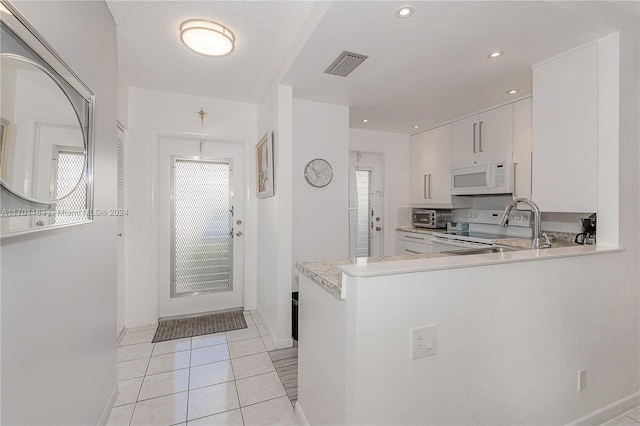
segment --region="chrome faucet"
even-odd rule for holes
[[[508,226],[509,218],[512,209],[519,203],[524,203],[531,207],[534,214],[534,227],[533,234],[532,249],[549,248],[551,247],[550,241],[546,234],[541,234],[541,213],[539,207],[533,202],[524,198],[517,198],[512,201],[505,209],[503,214],[499,222],[500,226],[504,227]],[[542,238],[546,239],[544,243],[541,242]]]

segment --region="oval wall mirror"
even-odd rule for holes
[[[0,238],[10,237],[47,229],[87,223],[93,221],[93,140],[95,95],[21,14],[10,1],[0,0],[0,151]]]
[[[18,55],[2,53],[0,59],[2,101],[1,99],[2,123],[0,129],[4,149],[3,164],[0,168],[0,181],[8,190],[26,200],[42,203],[50,203],[57,202],[69,196],[84,179],[86,156],[85,136],[77,114],[70,100],[49,71],[36,62]]]

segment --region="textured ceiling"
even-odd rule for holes
[[[442,123],[531,93],[531,65],[610,33],[610,29],[576,16],[547,2],[431,2],[339,2],[332,4],[285,76],[285,83],[293,86],[295,97],[350,106],[350,127],[404,133],[414,133]],[[368,59],[347,78],[328,75],[322,72],[342,50],[369,55]],[[410,3],[416,11],[409,19],[397,19],[394,15],[397,7]],[[486,59],[491,50],[504,51],[504,56],[493,60]],[[521,91],[515,96],[505,94],[512,87]],[[413,127],[416,123],[422,127],[417,131]],[[361,123],[363,118],[369,119],[368,124]]]
[[[294,97],[350,106],[350,127],[412,134],[433,126],[531,93],[531,65],[612,32],[609,28],[587,20],[549,2],[490,1],[335,1],[324,5],[327,9],[286,74],[283,83],[293,86]],[[276,72],[289,57],[292,46],[303,43],[302,33],[313,27],[315,1],[106,1],[117,23],[119,68],[126,80],[133,86],[253,103],[258,101]],[[179,27],[183,20],[205,18],[225,24],[235,32],[237,42],[235,51],[226,57],[210,58],[191,52],[179,40]],[[344,50],[369,55],[368,59],[347,78],[323,74],[324,69]],[[409,19],[397,19],[394,12],[403,4],[411,4],[416,11]],[[505,51],[504,57],[488,60],[486,55],[494,49]],[[521,90],[515,97],[505,94],[511,87]]]
[[[314,6],[315,2],[263,1],[120,1],[108,0],[107,4],[117,25],[119,70],[129,84],[133,86],[208,97],[254,103],[258,101],[278,68]],[[179,25],[187,19],[202,18],[222,23],[234,32],[236,39],[236,47],[233,53],[225,57],[206,57],[191,51],[182,44],[179,37]]]

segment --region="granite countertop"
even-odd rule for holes
[[[424,254],[412,254],[404,255],[345,259],[339,260],[317,261],[309,261],[295,262],[296,269],[338,299],[344,299],[341,279],[342,273],[340,266],[358,264],[396,261],[443,257],[449,256],[447,254],[437,253],[428,253]]]
[[[344,299],[342,283],[342,266],[351,265],[369,264],[374,263],[448,257],[452,255],[435,252],[434,253],[416,254],[362,258],[320,261],[307,261],[295,262],[296,269],[338,299]],[[547,231],[552,243],[552,248],[579,247],[573,240],[575,234]],[[531,239],[521,238],[511,238],[496,241],[500,245],[519,248],[525,250],[531,249]],[[406,227],[400,227],[395,230],[406,232],[413,232],[426,234],[445,233],[446,229],[421,229]]]

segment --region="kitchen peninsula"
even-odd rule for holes
[[[577,246],[465,256],[446,256],[441,253],[331,262],[301,262],[296,265],[302,275],[300,281],[299,401],[297,406],[298,416],[313,424],[485,424],[556,423],[567,401],[574,398],[573,376],[580,368],[566,353],[589,353],[611,338],[606,335],[624,320],[611,314],[602,303],[608,299],[606,286],[601,285],[614,272],[607,262],[593,262],[594,255],[602,259],[620,250],[616,248]],[[411,360],[411,329],[435,325],[434,355]],[[565,319],[562,313],[577,303],[581,304],[580,313]],[[579,285],[566,278],[580,273],[585,278]],[[597,338],[590,337],[595,327],[601,331]],[[561,421],[568,422],[575,419],[565,414]],[[607,374],[603,371],[592,371],[594,375]]]

